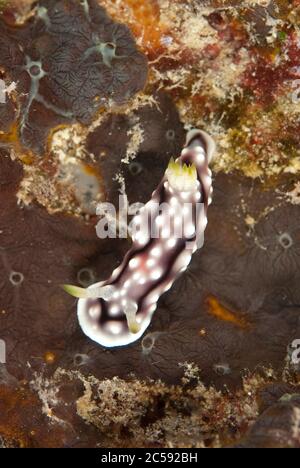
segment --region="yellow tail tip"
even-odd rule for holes
[[[130,324],[129,329],[129,330],[132,334],[136,334],[139,333],[139,332],[141,328],[139,324],[135,323],[136,324]]]

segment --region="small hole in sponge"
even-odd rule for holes
[[[93,270],[88,268],[83,268],[78,272],[77,277],[77,279],[79,284],[84,287],[87,287],[95,283],[95,276]]]
[[[132,162],[129,166],[129,170],[132,175],[135,176],[139,175],[143,170],[143,168],[141,164],[136,162]]]
[[[9,278],[10,281],[13,286],[19,286],[23,283],[24,279],[24,275],[23,274],[18,272],[12,271]]]
[[[29,70],[31,76],[36,77],[38,77],[39,76],[41,72],[41,68],[37,65],[32,65]]]
[[[229,364],[225,363],[221,363],[219,364],[215,364],[213,367],[216,374],[221,375],[227,375],[231,373],[231,370]]]
[[[143,339],[142,344],[143,351],[147,353],[148,352],[153,348],[155,342],[154,338],[150,336],[147,336]]]
[[[289,234],[287,233],[285,233],[279,236],[279,242],[281,246],[285,249],[287,249],[291,248],[293,244],[293,240]]]
[[[142,349],[142,353],[145,355],[149,355],[153,349],[157,340],[159,336],[163,334],[163,332],[154,332],[146,335],[143,339],[141,343]]]
[[[74,357],[73,362],[74,366],[75,366],[79,367],[84,365],[87,364],[90,359],[88,355],[84,354],[76,354]]]
[[[107,49],[111,50],[115,50],[116,49],[116,45],[113,43],[106,43],[105,45]]]
[[[166,133],[166,137],[168,141],[174,141],[176,136],[176,134],[174,130],[173,129],[169,129]]]

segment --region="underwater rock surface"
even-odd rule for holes
[[[0,339],[6,342],[6,364],[0,364],[0,446],[17,447],[174,446],[299,447],[299,367],[291,362],[292,342],[300,337],[300,268],[299,103],[291,101],[292,82],[299,74],[300,56],[297,32],[299,2],[243,2],[212,2],[147,1],[144,8],[132,0],[109,1],[42,0],[37,4],[7,2],[0,20],[0,77],[8,88],[14,82],[0,108]],[[128,348],[105,350],[84,337],[76,320],[76,301],[59,289],[62,282],[85,286],[108,277],[130,246],[130,240],[111,239],[101,240],[96,237],[95,204],[103,200],[117,204],[120,189],[125,187],[130,202],[146,202],[160,180],[171,156],[177,156],[184,144],[186,124],[201,126],[219,143],[214,175],[214,196],[203,248],[195,254],[188,270],[160,300],[151,325],[143,339]],[[146,84],[148,59],[150,73]]]
[[[113,22],[95,0],[87,0],[80,2],[73,0],[50,1],[42,0],[37,5],[35,15],[26,22],[24,27],[16,29],[1,21],[0,30],[1,47],[0,52],[0,66],[4,67],[11,80],[18,83],[20,121],[18,127],[20,140],[23,145],[37,153],[42,153],[48,134],[47,130],[56,126],[76,121],[88,124],[99,109],[110,105],[108,101],[124,103],[145,85],[147,74],[146,58],[136,49],[134,40],[126,26]]]

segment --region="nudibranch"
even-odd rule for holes
[[[106,281],[95,284],[86,289],[65,285],[65,290],[79,299],[77,312],[79,323],[83,331],[90,339],[107,348],[125,346],[138,340],[149,326],[160,296],[170,289],[177,278],[189,265],[193,253],[202,246],[207,220],[207,211],[212,195],[212,175],[209,167],[215,148],[214,142],[205,132],[198,130],[190,130],[187,135],[186,145],[178,159],[171,161],[161,182],[152,195],[151,199],[134,218],[132,224],[132,246],[121,264]]]

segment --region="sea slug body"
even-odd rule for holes
[[[163,179],[152,195],[151,199],[140,211],[133,221],[132,247],[125,257],[121,265],[115,270],[107,281],[95,284],[86,289],[82,289],[71,286],[65,286],[66,291],[79,298],[77,313],[80,326],[85,334],[92,340],[105,347],[113,347],[124,346],[134,342],[142,336],[148,327],[161,295],[171,288],[175,280],[189,265],[192,255],[203,243],[203,237],[207,222],[207,210],[211,201],[212,189],[212,176],[209,167],[215,148],[214,142],[204,131],[192,130],[188,132],[186,145],[177,161],[171,161]]]

